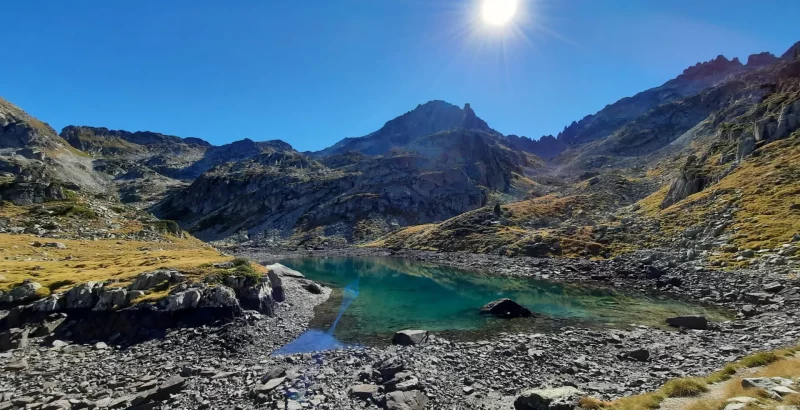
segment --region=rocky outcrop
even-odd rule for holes
[[[693,156],[689,156],[681,170],[677,179],[672,182],[665,198],[660,205],[662,209],[678,202],[691,195],[702,191],[710,182],[709,178],[704,174],[700,168],[701,164],[697,157]]]

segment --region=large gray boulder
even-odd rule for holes
[[[108,288],[102,287],[99,292],[98,301],[92,310],[103,311],[113,310],[115,308],[125,307],[128,302],[128,291],[124,288]]]
[[[136,277],[133,283],[129,286],[128,290],[148,290],[153,288],[162,283],[166,282],[170,284],[178,283],[184,281],[185,279],[184,275],[174,270],[161,269],[151,272],[143,273]]]
[[[29,329],[25,328],[23,329],[13,328],[1,333],[0,334],[0,352],[3,352],[14,349],[22,349],[28,346],[28,341]]]
[[[97,303],[102,285],[97,282],[90,281],[76,286],[65,293],[65,309],[86,309],[93,308]]]
[[[200,306],[205,307],[217,307],[240,308],[239,302],[233,289],[229,288],[230,287],[220,285],[209,289],[206,291],[206,295],[201,300]]]
[[[170,311],[174,311],[191,308],[194,308],[198,306],[202,297],[201,290],[193,288],[170,295],[163,301],[165,310]]]
[[[274,272],[276,275],[281,276],[295,278],[304,278],[305,276],[301,273],[297,271],[278,263],[270,265],[265,266],[270,272]]]
[[[274,312],[274,301],[272,297],[272,287],[269,279],[265,276],[258,279],[242,276],[229,276],[224,279],[223,283],[235,291],[241,305],[244,309],[255,310],[265,314],[272,315]]]
[[[569,386],[549,389],[532,389],[524,391],[518,396],[514,403],[515,410],[574,410],[581,397],[585,394],[576,388]]]
[[[407,346],[422,344],[428,340],[429,334],[426,330],[402,330],[395,333],[392,340],[393,344]]]
[[[532,316],[532,312],[527,308],[508,298],[503,298],[491,302],[487,304],[480,309],[480,314],[490,314],[497,317],[504,318],[509,318],[528,317]]]
[[[37,282],[26,280],[21,284],[12,289],[7,293],[0,297],[0,303],[8,303],[19,304],[33,300],[38,298],[37,292],[42,286]]]

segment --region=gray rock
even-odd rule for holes
[[[641,348],[622,354],[625,359],[643,362],[649,360],[650,354],[649,350]]]
[[[373,367],[380,375],[384,380],[389,380],[395,376],[398,373],[405,370],[405,364],[401,359],[396,356],[390,356],[383,360],[374,364]]]
[[[121,308],[127,306],[128,302],[128,290],[124,288],[108,288],[102,287],[99,292],[98,301],[92,310],[105,311],[112,310],[115,308]]]
[[[9,303],[18,304],[33,300],[38,299],[37,291],[43,286],[37,282],[26,280],[26,281],[12,289],[0,298],[0,303]]]
[[[268,274],[269,280],[272,286],[272,297],[275,302],[281,302],[285,301],[285,292],[282,279],[275,271],[269,269]]]
[[[411,390],[409,391],[397,391],[391,392],[386,395],[386,404],[385,406],[387,410],[424,410],[429,402],[427,396],[420,391],[416,390]]]
[[[166,311],[174,311],[197,307],[200,302],[202,297],[201,292],[197,289],[190,289],[185,291],[170,295],[163,302]]]
[[[9,371],[20,371],[28,369],[29,366],[27,360],[23,358],[17,361],[6,364],[4,368]]]
[[[233,307],[238,308],[240,307],[239,302],[233,289],[229,288],[230,287],[220,285],[212,288],[209,288],[204,296],[201,300],[202,301],[201,306],[212,307]]]
[[[763,287],[764,292],[777,293],[784,289],[784,287],[781,283],[777,282],[773,282],[766,284]]]
[[[549,389],[532,389],[524,391],[518,396],[514,402],[514,408],[517,410],[574,410],[578,402],[584,393],[574,387],[568,386]]]
[[[66,301],[62,294],[54,294],[38,300],[31,305],[31,307],[34,311],[41,312],[57,312],[65,309]]]
[[[395,333],[392,340],[393,344],[407,346],[421,344],[427,341],[429,335],[427,331],[423,330],[402,330]]]
[[[305,283],[304,287],[306,290],[313,294],[320,294],[322,293],[322,289],[317,283],[313,282],[310,282],[306,284]]]
[[[532,316],[532,312],[527,308],[508,298],[503,298],[491,302],[487,304],[480,309],[480,314],[490,314],[497,317],[504,318],[509,318],[528,317]]]
[[[96,282],[89,282],[75,286],[65,293],[65,309],[87,309],[92,308],[96,305],[102,284]]]
[[[171,284],[178,283],[184,281],[185,277],[177,271],[160,269],[152,272],[140,274],[128,288],[130,290],[149,290],[164,282]]]
[[[67,249],[67,247],[64,243],[58,242],[48,242],[43,244],[44,247],[51,247],[59,249]]]
[[[304,278],[305,276],[301,273],[297,271],[278,263],[270,265],[265,266],[269,271],[279,276],[295,278]]]
[[[364,400],[372,400],[373,402],[377,401],[379,395],[379,391],[380,387],[374,384],[359,384],[351,386],[348,390],[348,395],[352,397],[358,398]]]
[[[703,330],[708,328],[708,323],[707,319],[703,316],[682,316],[678,317],[666,318],[666,322],[669,326],[676,327],[680,327],[690,329]]]
[[[17,328],[13,328],[1,333],[0,334],[0,352],[3,352],[14,349],[25,349],[28,345],[28,340],[29,330],[26,328],[21,329]]]

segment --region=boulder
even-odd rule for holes
[[[203,302],[199,305],[206,307],[229,307],[240,308],[239,302],[233,289],[226,286],[218,286],[216,287],[210,288],[206,291],[206,295],[200,300]]]
[[[272,297],[275,302],[281,302],[285,301],[285,291],[283,285],[282,279],[275,271],[269,270],[268,275],[269,280],[272,286]]]
[[[0,352],[3,352],[14,349],[22,349],[28,346],[28,337],[29,331],[27,328],[23,329],[13,328],[1,333],[0,334]]]
[[[96,305],[102,285],[97,282],[88,282],[76,286],[65,293],[65,309],[87,309],[92,308]]]
[[[407,346],[421,344],[427,341],[429,335],[427,331],[423,330],[402,330],[395,333],[392,340],[393,344]]]
[[[480,314],[490,314],[502,318],[509,318],[528,317],[532,316],[532,312],[527,308],[508,298],[502,298],[489,303],[484,306],[480,309]]]
[[[66,314],[61,313],[51,315],[42,322],[31,334],[34,337],[42,337],[47,336],[53,333],[66,319]]]
[[[306,284],[305,283],[304,287],[306,290],[313,294],[320,294],[322,293],[322,289],[317,283],[313,282],[310,282]]]
[[[31,304],[31,308],[35,311],[40,312],[55,312],[63,310],[65,307],[65,298],[60,294],[54,294],[41,299]]]
[[[388,380],[392,379],[395,375],[405,369],[405,365],[403,361],[396,356],[390,356],[385,359],[374,364],[373,369],[377,371],[381,376],[383,380]]]
[[[578,402],[584,393],[574,387],[568,386],[549,389],[532,389],[524,391],[518,396],[514,402],[514,408],[517,410],[572,410],[576,408]]]
[[[26,280],[23,283],[12,289],[1,297],[0,298],[0,303],[8,303],[19,304],[33,300],[38,298],[37,292],[42,286],[37,282]]]
[[[301,273],[297,271],[278,263],[276,263],[271,265],[267,265],[266,268],[271,272],[279,276],[295,278],[304,278],[305,276]]]
[[[400,372],[395,375],[391,380],[384,382],[384,386],[387,391],[407,391],[415,389],[419,386],[419,381],[417,377],[412,374],[408,372]]]
[[[262,278],[260,282],[241,289],[237,292],[242,306],[243,308],[257,311],[272,316],[274,313],[274,301],[272,297],[272,289],[270,281],[266,278]]]
[[[625,353],[621,356],[625,359],[643,362],[645,362],[650,359],[650,354],[649,350],[642,348],[634,350]]]
[[[376,402],[379,396],[380,392],[380,386],[373,384],[360,384],[351,386],[348,390],[348,395],[352,397],[358,398],[364,400],[370,400]]]
[[[200,290],[196,289],[190,289],[170,295],[162,302],[166,311],[175,311],[184,309],[197,307],[202,297]]]
[[[185,276],[174,270],[161,269],[151,272],[143,273],[136,277],[133,283],[129,286],[128,290],[149,290],[164,282],[172,284],[181,282],[185,280]]]
[[[416,390],[412,390],[408,391],[396,391],[386,394],[386,402],[385,406],[386,410],[423,410],[427,407],[428,400],[427,396],[420,391]]]
[[[104,311],[112,310],[117,307],[124,307],[128,304],[127,289],[123,288],[108,288],[102,287],[99,292],[98,300],[93,310]]]
[[[777,282],[773,282],[766,284],[762,287],[765,292],[773,293],[777,293],[784,289],[784,287],[781,283]]]
[[[666,322],[669,326],[690,329],[703,330],[708,329],[708,323],[707,319],[703,316],[682,316],[678,317],[667,318]]]

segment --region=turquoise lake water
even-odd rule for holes
[[[528,331],[551,330],[566,326],[616,326],[634,324],[662,326],[666,317],[690,314],[704,314],[712,320],[725,319],[721,312],[681,302],[627,294],[601,287],[562,284],[532,279],[493,276],[452,268],[393,258],[311,258],[287,260],[280,262],[301,272],[308,278],[334,288],[331,299],[317,307],[310,328],[328,332],[340,312],[344,287],[357,285],[357,295],[343,313],[332,335],[340,342],[379,345],[389,343],[394,332],[403,329],[422,329],[439,333],[447,337],[469,339],[500,331]],[[534,318],[506,320],[481,315],[477,312],[485,303],[507,296],[537,313]]]

